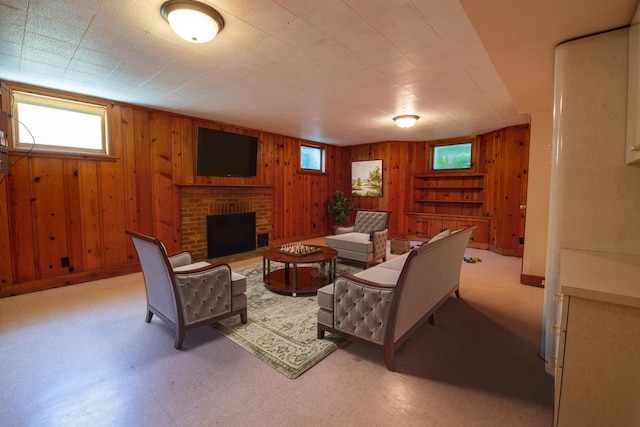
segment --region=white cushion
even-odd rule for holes
[[[362,271],[355,274],[355,276],[373,282],[386,285],[396,285],[400,275],[401,270],[395,270],[388,268],[382,268],[379,266],[374,266]]]
[[[427,242],[430,243],[431,243],[441,239],[450,235],[451,235],[451,230],[449,229],[447,229],[442,231],[433,237]]]
[[[247,284],[247,278],[240,274],[236,273],[232,271],[231,275],[232,287],[232,296],[240,295],[246,292]]]
[[[333,312],[333,306],[334,284],[332,283],[317,290],[317,301],[319,306]]]
[[[404,266],[406,260],[410,253],[411,252],[407,252],[399,256],[393,258],[387,261],[377,265],[376,267],[386,268],[398,271],[401,271]]]
[[[327,236],[325,239],[326,246],[336,249],[344,249],[356,252],[373,252],[373,243],[370,239],[370,235],[366,233],[349,232],[349,233],[331,236]]]
[[[202,261],[194,263],[173,268],[174,273],[175,272],[179,272],[201,268],[210,265],[210,263],[203,261]]]

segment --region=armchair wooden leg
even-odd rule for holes
[[[318,324],[317,329],[317,339],[324,339],[325,333],[325,332]]]
[[[175,348],[179,350],[180,349],[181,349],[184,339],[184,330],[181,330],[181,328],[178,328],[176,331],[176,337],[174,345]]]
[[[393,345],[388,345],[383,348],[384,356],[384,358],[386,366],[389,371],[394,371],[395,369],[395,363],[394,350]]]
[[[240,314],[241,323],[244,324],[246,324],[248,320],[247,315],[247,309],[245,308]]]
[[[148,323],[150,323],[153,316],[153,313],[149,310],[148,310],[145,321]]]

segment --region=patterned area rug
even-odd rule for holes
[[[262,262],[242,267],[234,268],[234,271],[247,277],[248,323],[243,325],[237,316],[219,322],[215,327],[224,335],[272,367],[291,379],[296,378],[341,345],[345,341],[330,334],[325,335],[325,339],[318,341],[316,329],[317,297],[314,295],[293,297],[276,294],[266,289],[262,281]],[[345,272],[356,272],[362,269],[353,266],[338,264],[338,274]]]

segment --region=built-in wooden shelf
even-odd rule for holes
[[[448,172],[446,173],[439,173],[417,174],[412,176],[412,194],[411,199],[412,205],[409,209],[418,213],[441,214],[471,216],[483,216],[485,175],[480,173],[459,172]]]

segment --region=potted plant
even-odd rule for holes
[[[328,211],[332,217],[336,226],[340,226],[346,224],[349,220],[349,213],[355,210],[355,205],[341,190],[336,190],[333,195],[328,198]]]

